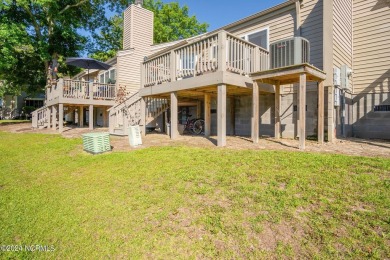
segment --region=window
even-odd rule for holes
[[[116,71],[115,69],[111,69],[111,70],[103,72],[103,73],[99,75],[99,83],[111,84],[115,84],[116,78]]]
[[[108,83],[109,77],[109,71],[107,71],[106,73],[105,71],[105,76],[104,83]]]
[[[116,71],[117,70],[114,69],[110,70],[110,77],[109,77],[113,82],[116,78]]]
[[[259,46],[263,48],[268,50],[269,48],[269,28],[268,28],[258,31],[252,32],[243,36],[242,35],[242,39],[246,40]]]
[[[180,69],[189,73],[190,73],[190,71],[194,70],[196,62],[197,56],[193,53],[188,53],[186,54],[181,56],[180,59]]]

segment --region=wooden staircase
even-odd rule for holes
[[[127,135],[129,126],[138,125],[143,125],[141,111],[143,111],[142,107],[142,98],[140,97],[138,92],[137,92],[126,99],[122,102],[116,105],[109,109],[109,116],[110,134],[119,135]],[[145,98],[145,120],[146,126],[154,126],[158,117],[162,115],[169,107],[169,103],[167,99],[157,98]]]

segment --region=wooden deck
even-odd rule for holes
[[[105,84],[82,81],[58,79],[60,80],[46,89],[46,99],[45,106],[37,110],[32,113],[32,124],[33,128],[49,128],[58,129],[61,133],[64,128],[64,115],[67,113],[77,114],[78,124],[80,127],[84,127],[84,112],[88,111],[89,116],[88,121],[89,129],[93,129],[95,125],[94,114],[95,109],[99,108],[102,109],[103,125],[108,127],[108,115],[107,110],[115,104],[116,92],[115,85],[111,84]]]
[[[299,120],[298,124],[299,144],[299,149],[305,149],[306,129],[306,85],[307,81],[314,81],[318,82],[318,140],[321,145],[324,141],[324,81],[326,78],[326,73],[315,67],[309,64],[300,64],[292,66],[285,67],[264,71],[255,72],[250,75],[254,82],[253,87],[253,99],[252,136],[253,140],[257,143],[259,139],[259,130],[258,126],[259,114],[259,83],[265,83],[275,85],[275,111],[280,111],[281,101],[280,90],[280,86],[286,84],[299,83],[298,94],[299,106],[298,104]],[[280,112],[275,112],[275,137],[279,139],[280,135],[281,121]]]
[[[58,104],[83,105],[92,105],[113,106],[115,103],[115,85],[111,84],[107,84],[87,82],[83,81],[69,80],[59,79],[56,85],[53,85],[46,90],[46,106],[50,106]]]
[[[176,45],[166,51],[150,56],[142,65],[140,97],[155,96],[161,96],[168,97],[171,92],[180,92],[180,96],[202,96],[210,91],[210,87],[215,92],[218,85],[223,84],[229,86],[230,90],[230,94],[237,94],[248,93],[252,87],[252,81],[249,75],[254,72],[268,69],[269,63],[269,52],[258,46],[235,36],[225,31],[220,31],[215,33],[197,38],[191,41]]]

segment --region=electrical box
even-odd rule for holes
[[[340,68],[334,67],[333,70],[333,85],[336,86],[340,86],[341,84],[341,72]]]
[[[346,90],[352,91],[351,90],[350,78],[352,75],[352,70],[346,65],[342,65],[341,68],[341,86],[340,84],[341,89]]]
[[[340,105],[340,90],[339,88],[335,88],[334,91],[334,105],[335,107],[339,107]]]

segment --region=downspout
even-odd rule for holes
[[[296,37],[300,37],[301,35],[301,27],[302,23],[301,18],[301,4],[302,0],[300,0],[295,2],[295,9],[296,15],[294,32],[294,36]],[[295,136],[299,137],[298,128],[298,127],[300,123],[299,113],[297,113],[297,117],[296,126],[297,135]],[[291,89],[293,90],[292,92],[294,93],[294,84],[290,84]],[[299,96],[297,93],[297,104],[299,104]],[[297,92],[298,94],[298,91]],[[298,105],[297,106],[298,108]]]
[[[295,2],[296,15],[296,19],[295,30],[294,35],[297,37],[301,36],[301,5],[302,0],[298,0],[300,1]]]

